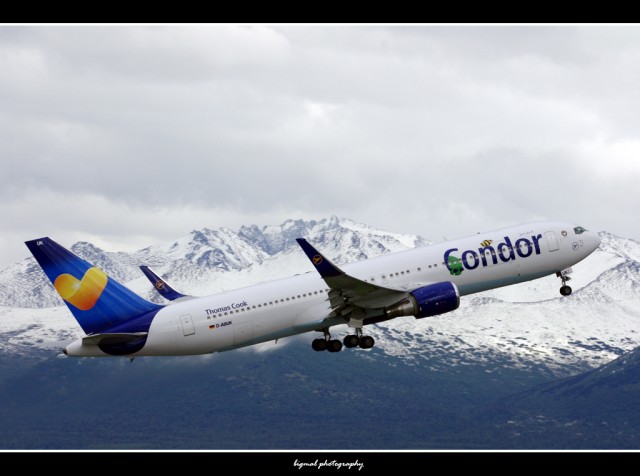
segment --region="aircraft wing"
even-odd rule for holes
[[[330,289],[329,296],[331,308],[338,313],[350,306],[354,306],[364,309],[380,309],[396,303],[408,296],[410,289],[396,289],[382,286],[356,278],[347,274],[335,265],[304,239],[300,238],[296,240]],[[430,283],[416,284],[416,288],[425,285]]]

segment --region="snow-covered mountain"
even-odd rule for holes
[[[574,268],[572,284],[575,293],[563,299],[558,292],[560,281],[553,277],[465,297],[458,311],[427,319],[400,318],[368,329],[376,339],[377,347],[387,355],[401,358],[411,364],[445,370],[458,366],[483,365],[489,373],[506,364],[521,368],[542,365],[558,375],[566,375],[600,365],[640,345],[640,242],[602,232],[600,249]],[[224,228],[198,230],[170,243],[154,245],[133,253],[108,253],[88,243],[77,243],[71,249],[148,299],[161,300],[136,267],[146,263],[163,275],[181,292],[203,295],[309,271],[311,266],[295,242],[296,237],[307,237],[338,264],[363,259],[430,243],[419,236],[385,232],[345,219],[332,217],[318,221],[289,220],[278,226],[243,226],[237,232]],[[34,260],[29,258],[0,272],[0,348],[20,352],[52,346],[58,347],[82,333]],[[274,348],[273,343],[258,346],[263,349]],[[310,340],[310,336],[295,337]]]
[[[300,237],[308,238],[338,264],[365,259],[417,246],[423,246],[429,243],[419,236],[385,232],[336,216],[319,221],[287,220],[281,226],[242,227],[237,233],[227,228],[194,230],[190,234],[169,243],[157,244],[132,253],[115,253],[105,252],[91,244],[82,242],[74,244],[71,249],[74,253],[101,268],[117,280],[150,299],[161,300],[137,267],[143,264],[151,266],[179,289],[195,295],[204,295],[313,270],[294,239]],[[44,308],[63,304],[37,263],[31,257],[0,271],[0,306],[26,308]]]

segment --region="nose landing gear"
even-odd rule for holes
[[[566,284],[571,278],[567,275],[571,272],[571,269],[567,269],[559,272],[556,272],[556,275],[561,278],[562,282],[562,285],[560,289],[560,294],[563,296],[569,296],[572,292],[572,288]]]
[[[567,285],[563,285],[560,289],[560,291],[561,295],[566,296],[570,295],[572,293],[572,289],[571,287]]]

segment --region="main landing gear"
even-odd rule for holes
[[[320,338],[312,340],[312,346],[313,350],[318,351],[322,351],[327,350],[330,352],[339,352],[342,348],[342,343],[338,340],[328,340],[324,338]]]
[[[328,330],[329,329],[323,329],[324,334],[324,338],[320,338],[312,340],[312,348],[316,351],[322,351],[327,350],[330,352],[338,352],[343,348],[343,343],[338,340],[332,339]],[[343,341],[345,347],[352,348],[359,347],[363,349],[369,349],[373,347],[376,341],[370,336],[362,336],[362,329],[358,328],[356,330],[356,334],[351,334],[344,337]]]
[[[356,334],[346,335],[343,340],[344,344],[347,348],[352,348],[359,347],[363,349],[369,349],[373,347],[375,343],[373,337],[369,336],[362,336],[362,328],[356,328]]]
[[[323,329],[324,334],[324,338],[314,339],[312,342],[312,346],[313,350],[318,351],[322,351],[327,350],[330,352],[339,352],[342,348],[342,344],[339,340],[333,339],[332,340],[329,332],[327,328]]]
[[[562,272],[557,272],[556,275],[561,278],[562,282],[562,285],[560,289],[560,294],[563,296],[569,296],[572,292],[572,288],[566,284],[571,278],[567,275]]]

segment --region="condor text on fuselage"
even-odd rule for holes
[[[478,248],[477,252],[473,250],[467,250],[461,253],[461,262],[465,269],[470,270],[476,269],[479,265],[486,267],[489,263],[498,264],[498,257],[502,262],[506,262],[516,259],[516,254],[521,258],[528,258],[535,250],[535,254],[541,254],[539,240],[543,239],[541,234],[531,236],[531,239],[525,238],[520,238],[515,241],[515,250],[510,238],[506,235],[503,242],[494,247],[488,244]],[[455,252],[459,252],[458,248],[450,248],[444,254],[444,262],[453,274],[458,274],[462,271],[458,265],[458,259],[451,255]]]

